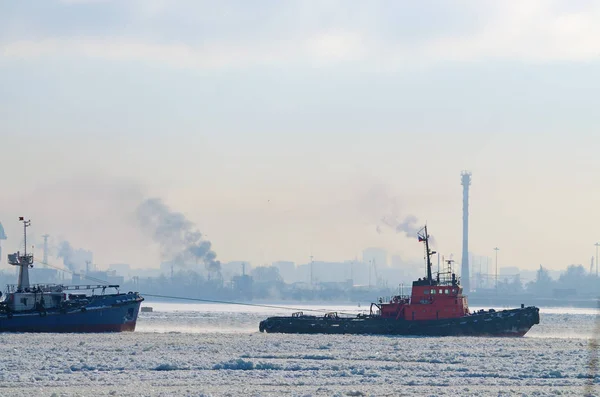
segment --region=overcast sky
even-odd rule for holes
[[[99,266],[126,261],[135,266],[159,266],[158,249],[136,225],[133,214],[137,205],[149,197],[158,197],[191,220],[212,244],[220,260],[249,260],[255,265],[283,259],[296,261],[352,259],[368,246],[380,246],[411,260],[423,256],[420,244],[382,224],[381,218],[414,216],[427,222],[441,252],[460,261],[462,232],[461,169],[471,170],[470,247],[475,254],[492,256],[498,245],[500,266],[563,268],[572,263],[588,265],[600,235],[600,133],[600,23],[600,3],[593,1],[307,1],[204,1],[0,0],[0,130],[1,174],[0,217],[9,238],[2,246],[15,250],[19,243],[18,215],[31,217],[36,245],[42,233],[69,240],[75,247],[92,249]]]

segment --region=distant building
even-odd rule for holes
[[[291,283],[296,281],[296,267],[294,262],[288,261],[277,261],[272,263],[272,266],[276,267],[279,271],[279,273],[283,279],[287,283]]]
[[[167,277],[171,277],[172,274],[177,271],[177,265],[176,265],[172,262],[164,262],[160,264],[160,269],[162,274],[163,274]]]
[[[321,283],[328,283],[332,282],[337,283],[341,282],[346,283],[356,275],[355,272],[360,269],[356,269],[360,267],[358,263],[348,262],[336,262],[314,261],[311,266],[311,263],[299,265],[296,269],[296,281],[311,283],[311,269],[312,267],[312,280],[314,284]]]
[[[374,263],[378,267],[383,268],[388,266],[388,255],[386,250],[381,248],[366,248],[363,252],[363,261],[366,263]]]
[[[221,266],[221,273],[224,280],[231,280],[237,276],[242,276],[244,272],[247,276],[251,271],[251,267],[250,263],[243,261],[230,261],[232,262],[222,263]]]
[[[34,267],[29,270],[30,280],[31,284],[45,284],[56,283],[59,281],[59,277],[58,270],[50,268],[38,267]]]
[[[160,269],[150,268],[147,268],[143,269],[132,269],[131,272],[131,277],[143,278],[154,277],[159,277],[164,274]]]
[[[520,269],[517,267],[512,266],[510,267],[500,267],[498,270],[498,272],[499,276],[516,275],[520,273]]]
[[[391,258],[391,266],[395,268],[399,268],[402,267],[403,261],[400,255],[392,255]]]
[[[107,283],[113,285],[111,284],[124,285],[124,277],[117,275],[116,271],[91,271],[87,273],[74,273],[72,276],[72,283],[82,285],[103,284]]]
[[[114,271],[118,274],[120,275],[129,277],[131,272],[131,268],[129,264],[110,264],[108,267],[109,270]]]
[[[69,258],[69,262],[71,269],[75,271],[92,270],[94,269],[93,264],[93,252],[88,250],[78,249],[73,251]]]
[[[354,285],[367,285],[369,277],[369,264],[361,261],[346,261],[345,264],[347,266],[349,273],[348,279],[352,279]]]

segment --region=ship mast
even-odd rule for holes
[[[419,242],[425,242],[425,254],[427,269],[427,281],[429,285],[433,285],[432,270],[431,256],[437,253],[435,251],[431,251],[429,247],[429,236],[427,232],[427,227],[426,224],[422,230],[417,233]]]
[[[8,263],[15,266],[19,266],[19,275],[18,280],[17,291],[22,291],[27,288],[29,288],[29,272],[28,274],[29,267],[33,267],[33,254],[27,254],[27,235],[26,230],[31,224],[31,220],[25,220],[24,217],[19,217],[19,221],[23,222],[24,234],[24,252],[22,255],[18,252],[14,254],[8,254]]]

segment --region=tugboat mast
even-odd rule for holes
[[[429,247],[429,236],[427,232],[427,226],[425,225],[423,229],[418,233],[418,240],[421,242],[425,241],[425,247],[427,270],[427,279],[428,285],[433,285],[432,269],[431,256],[437,253],[435,251],[431,251]]]
[[[29,288],[29,276],[28,271],[29,267],[33,267],[33,254],[27,254],[27,237],[26,230],[31,224],[31,220],[25,220],[24,217],[19,217],[19,221],[23,222],[24,232],[24,252],[22,256],[19,252],[8,256],[8,263],[15,266],[19,266],[19,273],[17,289],[18,291],[22,291],[27,288]]]

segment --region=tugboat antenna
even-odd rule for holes
[[[433,285],[432,271],[431,256],[437,253],[434,251],[430,251],[429,246],[429,236],[427,232],[427,228],[426,224],[422,230],[418,232],[418,240],[421,242],[425,242],[425,247],[427,271],[427,281],[429,285]]]

